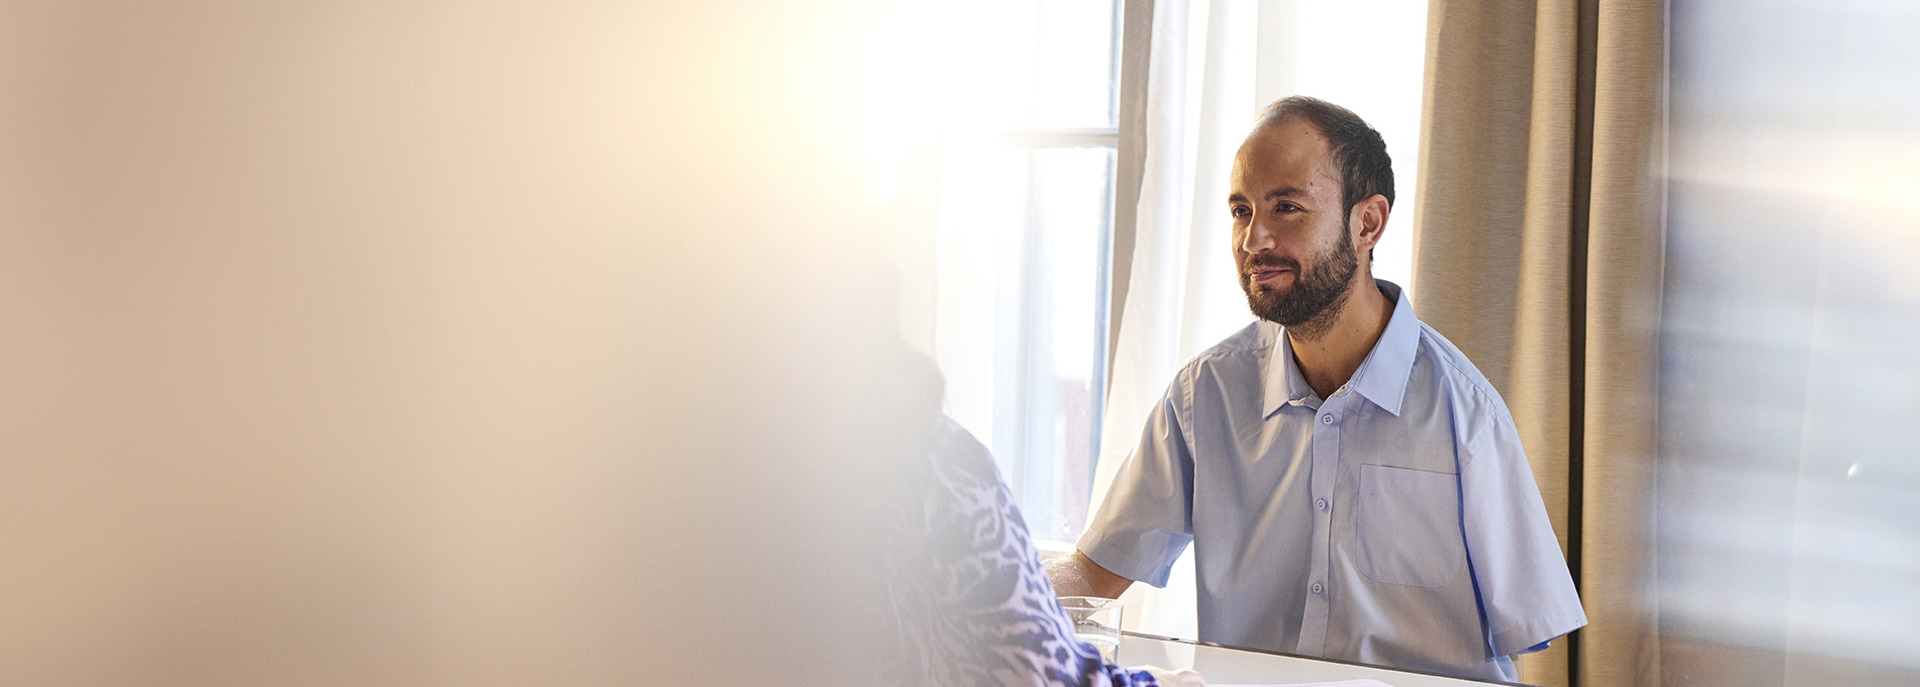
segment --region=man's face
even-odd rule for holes
[[[1341,181],[1327,141],[1311,123],[1297,118],[1266,124],[1247,138],[1237,153],[1230,182],[1229,207],[1233,217],[1233,248],[1240,281],[1254,315],[1293,328],[1327,324],[1343,305],[1359,264],[1341,198]]]

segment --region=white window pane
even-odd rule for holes
[[[1034,69],[1030,86],[1033,100],[1030,124],[1039,126],[1100,127],[1113,125],[1114,28],[1115,4],[1112,0],[1035,0],[1034,5]]]
[[[915,50],[929,53],[925,74],[912,73],[896,64],[902,92],[915,91],[919,83],[938,83],[938,96],[923,99],[944,130],[994,130],[1039,127],[1096,128],[1114,126],[1116,38],[1115,0],[980,0],[976,2],[944,4],[928,18],[938,30],[916,39]]]
[[[1113,153],[1105,149],[996,149],[973,156],[974,166],[950,168],[943,187],[939,247],[939,312],[936,355],[948,380],[948,412],[991,448],[1037,539],[1069,540],[1084,527],[1104,355],[1105,282]]]

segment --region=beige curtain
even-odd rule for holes
[[[1421,317],[1464,350],[1506,397],[1575,578],[1591,624],[1548,650],[1520,658],[1521,679],[1541,686],[1655,685],[1659,677],[1652,549],[1658,329],[1663,263],[1663,196],[1666,6],[1658,0],[1434,0],[1430,7],[1414,286]]]

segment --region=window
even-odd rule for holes
[[[1109,271],[1117,134],[1118,1],[1112,0],[1010,0],[974,6],[967,13],[994,17],[966,33],[982,37],[979,62],[959,71],[940,134],[940,214],[937,227],[937,301],[935,355],[948,380],[947,412],[991,449],[1037,540],[1071,540],[1084,528],[1105,383]]]

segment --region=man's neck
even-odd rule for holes
[[[1314,332],[1312,338],[1301,337],[1290,327],[1287,332],[1298,368],[1308,384],[1322,399],[1330,398],[1331,394],[1349,381],[1382,335],[1390,319],[1394,305],[1381,293],[1371,277],[1363,276],[1349,286],[1350,291],[1344,304],[1326,327],[1303,328]]]

